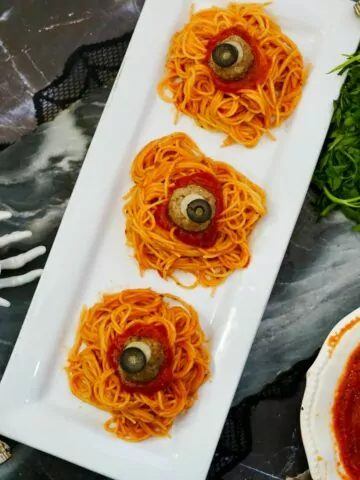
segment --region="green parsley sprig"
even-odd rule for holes
[[[324,217],[334,210],[339,208],[345,216],[355,222],[354,230],[360,232],[360,52],[352,55],[346,55],[346,61],[328,73],[337,72],[340,76],[347,72],[347,77],[341,91],[339,99],[334,102],[334,111],[327,137],[317,166],[313,178],[313,183],[318,191],[318,195],[315,205],[320,217]]]

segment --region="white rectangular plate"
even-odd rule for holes
[[[275,15],[286,33],[297,43],[307,62],[312,62],[313,68],[300,105],[290,120],[276,132],[277,142],[265,139],[252,151],[239,145],[224,149],[220,147],[222,136],[199,129],[190,119],[183,117],[177,126],[173,125],[173,108],[156,97],[156,86],[163,73],[165,58],[171,36],[188,18],[190,0],[147,0],[142,14],[83,167],[42,277],[0,386],[0,432],[17,440],[113,478],[123,480],[201,480],[205,477],[235,390],[300,209],[331,118],[333,99],[337,97],[343,78],[325,74],[342,60],[341,54],[354,51],[359,39],[359,22],[354,15],[351,2],[343,0],[276,0],[268,10]],[[64,370],[67,352],[73,340],[81,306],[95,302],[101,292],[149,286],[159,292],[171,292],[182,297],[198,310],[203,328],[211,338],[213,380],[201,388],[199,400],[188,414],[177,421],[172,431],[172,439],[154,439],[138,444],[130,444],[114,438],[103,430],[102,423],[108,415],[82,403],[70,394]],[[136,153],[149,141],[175,131],[183,131],[191,136],[208,156],[228,163],[262,186],[267,191],[269,214],[260,223],[251,239],[252,261],[249,268],[231,276],[211,299],[210,289],[184,290],[148,271],[142,279],[130,250],[125,247],[122,196],[130,186],[129,168]],[[196,7],[205,9],[213,3],[199,0]]]

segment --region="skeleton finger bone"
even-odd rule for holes
[[[19,255],[5,259],[5,260],[0,261],[0,270],[11,270],[21,268],[36,258],[42,255],[46,252],[46,248],[44,246],[36,247],[29,251]]]
[[[13,270],[21,268],[36,258],[42,255],[46,252],[46,248],[43,246],[38,246],[24,253],[11,257],[0,260],[0,276],[3,270]],[[0,289],[18,287],[31,282],[41,276],[42,269],[37,269],[21,275],[14,276],[7,278],[0,278]],[[21,232],[13,232],[0,237],[0,248],[7,246],[11,244],[25,239],[31,237],[32,233],[29,231],[25,231]],[[12,215],[10,212],[0,211],[0,221],[10,219]],[[10,303],[5,299],[0,297],[0,307],[9,307]]]
[[[42,269],[37,269],[39,270],[34,270],[25,274],[17,276],[13,276],[8,278],[0,279],[0,289],[17,287],[31,282],[36,279],[40,277],[43,271]]]
[[[11,216],[12,216],[10,212],[4,211],[0,211],[0,221],[5,220],[11,218]]]
[[[10,305],[10,302],[0,297],[0,307],[4,307],[6,308],[10,307],[11,303]]]
[[[13,232],[9,234],[3,235],[5,236],[0,237],[0,248],[1,248],[10,244],[13,243],[20,241],[27,238],[31,237],[32,233],[29,231],[24,231],[22,232]]]

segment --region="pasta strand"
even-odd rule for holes
[[[71,391],[79,399],[111,414],[104,426],[107,431],[124,440],[136,442],[155,436],[169,436],[169,431],[176,417],[190,408],[196,400],[199,387],[208,379],[210,357],[205,344],[206,339],[199,323],[198,315],[192,307],[177,297],[169,294],[159,294],[149,289],[134,289],[103,296],[102,300],[90,308],[83,308],[74,344],[69,353],[66,370]],[[173,382],[164,389],[150,396],[139,393],[130,393],[123,391],[120,379],[115,370],[110,367],[107,354],[109,347],[119,333],[135,323],[141,325],[161,324],[166,327],[171,348],[174,350]]]
[[[189,22],[180,31],[175,33],[171,41],[165,68],[165,75],[158,85],[158,93],[163,100],[174,104],[177,110],[176,118],[180,112],[193,118],[199,126],[211,131],[220,131],[226,134],[223,146],[239,143],[249,147],[255,147],[265,133],[274,140],[270,130],[280,126],[293,112],[299,102],[308,73],[308,69],[304,67],[303,58],[295,43],[284,34],[271,16],[266,13],[265,8],[266,4],[244,4],[230,3],[227,8],[214,7],[191,14]],[[232,27],[240,27],[245,30],[257,40],[261,49],[271,63],[271,69],[266,81],[256,89],[240,89],[238,93],[225,93],[216,89],[210,70],[205,60],[209,40],[223,30]]]

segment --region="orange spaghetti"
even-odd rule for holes
[[[105,294],[100,302],[88,309],[83,309],[74,345],[70,352],[66,369],[72,393],[81,400],[110,413],[112,417],[104,423],[105,430],[124,440],[138,442],[154,436],[169,436],[169,431],[176,417],[191,407],[196,400],[199,387],[206,381],[209,375],[209,354],[204,345],[205,337],[199,323],[198,315],[192,307],[177,297],[167,294],[161,295],[149,289],[133,289],[114,294]],[[149,327],[154,328],[157,326],[166,329],[169,343],[173,355],[171,384],[151,395],[136,392],[132,393],[125,391],[119,377],[109,361],[108,352],[116,338],[128,329]]]
[[[227,136],[223,145],[240,143],[248,147],[255,147],[264,133],[273,138],[269,130],[281,125],[293,112],[298,104],[307,75],[302,56],[295,43],[284,34],[271,16],[267,14],[264,8],[267,4],[240,4],[230,3],[227,8],[214,7],[191,14],[189,22],[178,32],[172,38],[165,68],[166,74],[158,86],[158,92],[162,99],[175,105],[177,111],[192,117],[199,126],[208,130],[224,132]],[[207,48],[216,36],[235,27],[245,32],[257,46],[259,52],[269,64],[269,72],[254,87],[242,86],[235,92],[227,93],[219,89],[207,62],[208,54]]]
[[[224,163],[215,161],[205,156],[191,139],[185,133],[176,133],[151,142],[144,147],[134,160],[131,171],[132,179],[136,183],[125,197],[126,233],[128,244],[134,249],[135,257],[142,272],[148,269],[155,269],[163,279],[173,279],[177,284],[187,288],[193,288],[199,284],[206,287],[215,287],[221,283],[235,270],[246,267],[250,261],[249,236],[258,221],[266,212],[264,191],[240,173]],[[217,219],[217,230],[213,245],[207,248],[186,244],[177,238],[175,228],[167,230],[159,226],[156,220],[156,212],[159,207],[167,203],[174,184],[184,177],[195,174],[211,175],[220,183],[222,198],[222,209]],[[195,278],[191,285],[186,284],[177,277],[177,271],[189,273]]]

